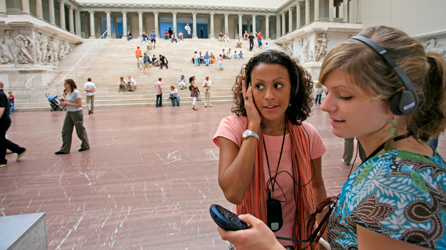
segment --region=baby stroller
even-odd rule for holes
[[[61,111],[65,111],[67,109],[65,108],[60,107],[59,102],[57,99],[57,95],[49,95],[47,92],[46,96],[48,97],[48,100],[50,104],[51,108],[51,112],[59,110]]]

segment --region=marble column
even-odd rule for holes
[[[198,39],[197,32],[197,26],[196,17],[197,13],[195,12],[191,13],[193,14],[193,25],[192,30],[193,28],[192,33],[192,39]]]
[[[276,39],[280,37],[281,37],[281,30],[280,26],[281,28],[280,21],[280,14],[277,14],[276,17]]]
[[[49,16],[50,24],[55,25],[55,15],[54,0],[49,0]]]
[[[138,37],[140,38],[142,37],[143,29],[143,12],[141,11],[136,12],[138,13],[139,27],[139,32]]]
[[[30,15],[30,7],[29,0],[22,0],[22,14]]]
[[[256,15],[252,15],[252,26],[253,34],[255,37],[257,32],[256,27]]]
[[[293,20],[292,10],[290,7],[289,12],[289,32],[292,32],[293,28],[292,20]]]
[[[301,17],[301,7],[300,3],[297,3],[296,8],[296,29],[299,29],[301,26],[301,21],[300,23]]]
[[[0,16],[6,16],[7,11],[6,6],[6,0],[0,0]]]
[[[95,31],[95,22],[94,11],[89,11],[90,15],[90,38],[96,38]]]
[[[265,18],[266,19],[265,22],[265,39],[269,39],[269,19],[270,15],[266,15]]]
[[[314,0],[314,21],[319,21],[320,19],[320,14],[319,9],[320,3],[319,5],[319,0]]]
[[[356,19],[356,23],[361,24],[362,22],[361,7],[361,1],[363,0],[357,0],[357,6]]]
[[[79,36],[81,36],[81,22],[80,11],[79,9],[75,9],[75,34]]]
[[[111,31],[112,37],[113,39],[113,34],[115,34],[115,38],[118,38],[117,27],[117,21],[116,23],[117,18],[115,17],[111,17],[111,22],[113,26],[112,33]]]
[[[239,38],[242,38],[243,34],[243,30],[242,32],[243,26],[243,19],[242,21],[243,14],[238,14],[239,19],[238,20],[239,34]]]
[[[228,32],[228,18],[229,14],[225,13],[227,14],[224,14],[224,20],[225,34],[229,33]]]
[[[344,0],[343,3],[343,22],[345,22],[345,23],[349,21],[349,17],[348,19],[349,14],[348,9],[349,9],[348,0]]]
[[[35,1],[36,5],[36,17],[41,20],[43,20],[43,13],[42,4],[42,0],[37,0]]]
[[[210,37],[211,39],[215,39],[214,28],[214,14],[216,13],[212,12],[210,14]]]
[[[61,0],[59,1],[60,9],[59,7],[60,11],[59,11],[60,13],[60,28],[65,29],[66,29],[65,20],[65,6],[63,0]]]
[[[334,0],[329,0],[329,21],[332,22],[334,21]]]
[[[282,15],[282,35],[285,35],[286,33],[286,21],[285,12],[283,12]]]
[[[111,12],[109,11],[105,11],[106,15],[106,19],[107,31],[107,39],[111,39],[112,38],[111,27],[111,15],[110,17]]]
[[[123,22],[123,34],[122,38],[125,39],[127,38],[127,32],[128,34],[127,27],[127,14],[126,16],[127,12],[126,11],[122,11],[123,18],[122,16]]]
[[[158,20],[158,16],[159,12],[153,12],[154,16],[154,23],[155,29],[155,33],[157,37],[160,37],[159,30]]]
[[[177,37],[177,17],[176,19],[177,12],[172,12],[173,22],[173,32]]]
[[[69,31],[72,33],[74,33],[74,13],[73,6],[69,5]]]
[[[311,24],[310,23],[310,0],[305,0],[305,25]]]

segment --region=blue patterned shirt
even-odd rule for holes
[[[332,249],[358,249],[356,226],[358,225],[391,238],[417,245],[434,249],[446,249],[445,225],[446,221],[446,167],[443,159],[437,152],[433,158],[403,150],[392,150],[371,158],[362,164],[348,179],[343,187],[336,206],[330,218],[328,229],[328,238]]]

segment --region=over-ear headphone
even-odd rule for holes
[[[361,36],[355,36],[351,38],[362,42],[370,47],[382,57],[392,68],[395,73],[403,84],[405,88],[404,90],[395,93],[390,99],[390,109],[394,115],[401,116],[412,112],[416,110],[419,104],[419,100],[413,85],[408,77],[404,71],[391,59],[386,50],[382,48],[379,44],[368,38]]]
[[[298,67],[294,67],[296,78],[296,84],[294,85],[291,84],[291,88],[290,97],[296,97],[299,91],[300,81],[300,77],[299,72],[297,68]],[[245,80],[246,90],[248,89],[251,80],[250,77],[246,76]]]

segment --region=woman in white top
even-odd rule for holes
[[[230,59],[232,58],[232,54],[231,49],[230,47],[227,52],[227,58]]]
[[[81,152],[90,149],[87,134],[84,126],[83,125],[83,118],[82,103],[81,94],[78,90],[74,80],[70,79],[66,79],[64,83],[64,87],[68,90],[68,94],[65,101],[61,102],[60,106],[67,108],[66,116],[64,122],[62,130],[62,135],[63,143],[60,149],[55,154],[70,154],[73,127],[77,128],[76,129],[76,133],[78,137],[82,142],[81,147],[78,151]]]

